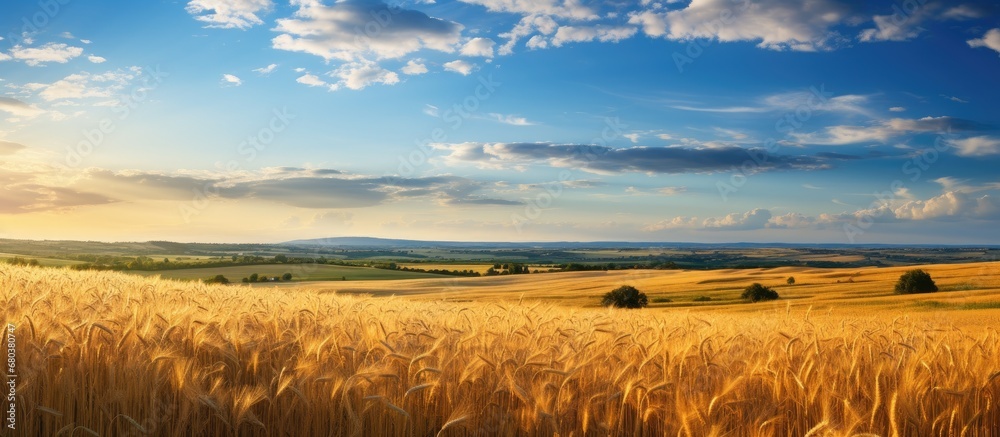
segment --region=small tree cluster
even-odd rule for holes
[[[916,269],[905,272],[899,279],[895,286],[895,292],[901,294],[926,293],[935,292],[939,289],[929,274],[921,269]]]
[[[612,306],[620,308],[641,308],[648,305],[648,298],[644,293],[632,286],[626,285],[615,289],[605,294],[602,299],[601,304],[604,306]]]
[[[775,300],[779,298],[778,293],[772,289],[764,286],[758,283],[754,283],[745,289],[741,296],[742,299],[752,302],[756,302],[770,300]]]

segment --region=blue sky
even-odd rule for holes
[[[1000,6],[991,1],[702,0],[618,2],[494,0],[430,1],[201,0],[133,2],[44,0],[4,4],[0,27],[0,229],[1,238],[274,242],[300,238],[358,235],[418,239],[514,241],[593,240],[663,241],[998,244],[1000,177]]]

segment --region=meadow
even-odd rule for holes
[[[1000,436],[1000,338],[993,309],[972,306],[1000,301],[996,263],[964,266],[926,266],[944,291],[932,295],[896,296],[887,292],[899,270],[813,271],[779,269],[714,272],[657,271],[560,273],[487,278],[449,278],[437,292],[416,287],[416,281],[383,282],[379,294],[366,287],[339,293],[335,283],[279,288],[207,285],[107,272],[90,272],[0,265],[0,293],[8,322],[17,327],[17,435],[417,436],[512,435],[563,436]],[[724,299],[747,280],[773,284],[794,274],[797,285],[778,287],[784,299],[775,303],[651,308],[636,310],[585,308],[599,291],[626,281],[657,296],[674,296],[676,302],[707,292]]]

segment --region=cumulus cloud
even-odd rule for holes
[[[329,75],[338,79],[337,83],[332,85],[330,89],[334,90],[344,87],[353,90],[361,90],[373,84],[377,84],[392,85],[397,84],[400,80],[397,73],[389,71],[370,61],[360,61],[344,64],[330,72]]]
[[[817,51],[833,48],[843,38],[833,28],[855,17],[858,6],[851,3],[832,0],[758,0],[751,2],[733,2],[729,0],[695,0],[683,8],[674,10],[652,9],[631,13],[628,23],[640,26],[646,34],[652,37],[663,37],[674,40],[687,40],[701,38],[718,40],[723,42],[756,41],[758,47],[775,50]]]
[[[604,42],[618,42],[631,37],[636,33],[638,29],[632,26],[611,26],[598,25],[594,26],[560,26],[551,40],[551,45],[555,47],[560,47],[568,43],[597,41]]]
[[[98,64],[106,62],[106,59],[100,56],[93,55],[89,55],[88,57],[88,61],[92,63]]]
[[[10,55],[13,59],[22,61],[29,66],[42,66],[48,63],[66,63],[70,60],[79,56],[83,53],[83,49],[79,47],[75,47],[59,43],[48,43],[38,47],[26,47],[19,45],[14,46],[10,51]]]
[[[551,16],[545,15],[528,15],[521,18],[510,31],[499,34],[499,36],[508,40],[496,51],[501,55],[507,55],[511,54],[518,41],[532,34],[539,33],[531,37],[528,43],[528,47],[534,49],[547,47],[547,41],[543,35],[550,35],[554,33],[559,25]]]
[[[277,69],[278,65],[273,63],[263,67],[251,70],[263,76],[267,76],[274,72]]]
[[[463,60],[456,60],[444,63],[443,66],[446,70],[458,73],[464,75],[468,75],[472,72],[476,65]]]
[[[765,228],[772,217],[771,211],[758,208],[744,213],[734,213],[718,218],[708,218],[702,224],[705,229],[714,230],[752,230]]]
[[[408,63],[401,69],[402,73],[409,75],[417,75],[424,74],[428,72],[427,68],[423,61],[418,59],[413,61],[412,59],[406,62]]]
[[[98,74],[85,72],[72,74],[50,84],[40,83],[29,83],[24,86],[27,90],[37,92],[40,97],[47,101],[66,99],[101,98],[109,98],[118,94],[141,75],[142,69],[138,67],[132,67],[125,69],[117,69]]]
[[[709,148],[651,147],[612,148],[604,146],[543,143],[460,143],[456,144],[434,144],[435,149],[446,151],[444,161],[451,165],[469,163],[485,168],[507,168],[532,164],[543,164],[559,167],[571,167],[598,174],[642,173],[657,174],[708,173],[729,171],[748,162],[754,163],[752,155],[763,155],[763,150],[732,147]],[[825,160],[815,157],[778,155],[772,154],[757,167],[757,171],[766,171],[792,169],[817,169],[826,167]]]
[[[207,23],[206,27],[215,28],[229,28],[246,29],[255,25],[264,24],[258,15],[270,9],[273,5],[271,0],[190,0],[185,8],[188,13],[194,16],[196,20]]]
[[[301,0],[295,3],[298,7],[292,18],[279,19],[274,30],[281,34],[271,40],[274,48],[311,54],[330,60],[336,59],[353,63],[366,57],[378,59],[394,59],[424,48],[450,53],[454,52],[461,39],[462,24],[431,17],[422,12],[390,6],[381,1],[363,0],[343,0],[327,6],[316,0]]]
[[[574,20],[593,20],[599,18],[598,12],[576,0],[460,0],[465,3],[480,5],[494,12],[505,12],[531,16],[552,16]]]
[[[463,45],[459,53],[464,56],[493,58],[494,52],[494,48],[495,42],[488,38],[477,37],[470,40]]]
[[[981,38],[969,40],[967,42],[969,46],[974,48],[983,47],[988,48],[997,52],[1000,53],[1000,28],[995,28],[986,32],[986,34]]]
[[[317,76],[310,74],[306,74],[296,79],[296,82],[312,87],[321,86],[329,86],[329,84]]]
[[[238,77],[234,75],[230,74],[222,74],[222,82],[227,85],[234,86],[242,86],[242,80]]]
[[[979,197],[970,196],[969,194],[960,192],[947,192],[942,195],[925,200],[913,200],[893,209],[893,216],[898,219],[905,220],[925,220],[963,217],[981,219],[989,219],[1000,218],[1000,202],[995,198],[987,194]]]

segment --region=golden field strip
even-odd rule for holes
[[[382,282],[380,294],[412,295],[391,297],[336,293],[334,285],[315,284],[271,289],[186,283],[103,272],[0,266],[0,290],[7,322],[17,326],[17,435],[174,436],[458,436],[471,435],[606,436],[1000,436],[1000,338],[992,305],[1000,301],[1000,264],[926,266],[944,291],[932,295],[894,296],[889,291],[902,269],[845,271],[794,269],[700,272],[667,271],[593,272],[448,279],[434,288],[415,281]],[[722,305],[626,310],[580,308],[605,291],[628,282],[655,297],[675,297],[669,305],[702,295],[718,296]],[[725,301],[750,281],[780,285],[786,276],[796,276],[797,285],[776,287],[783,299],[777,303],[741,304]],[[363,283],[352,283],[350,293],[374,292]]]

